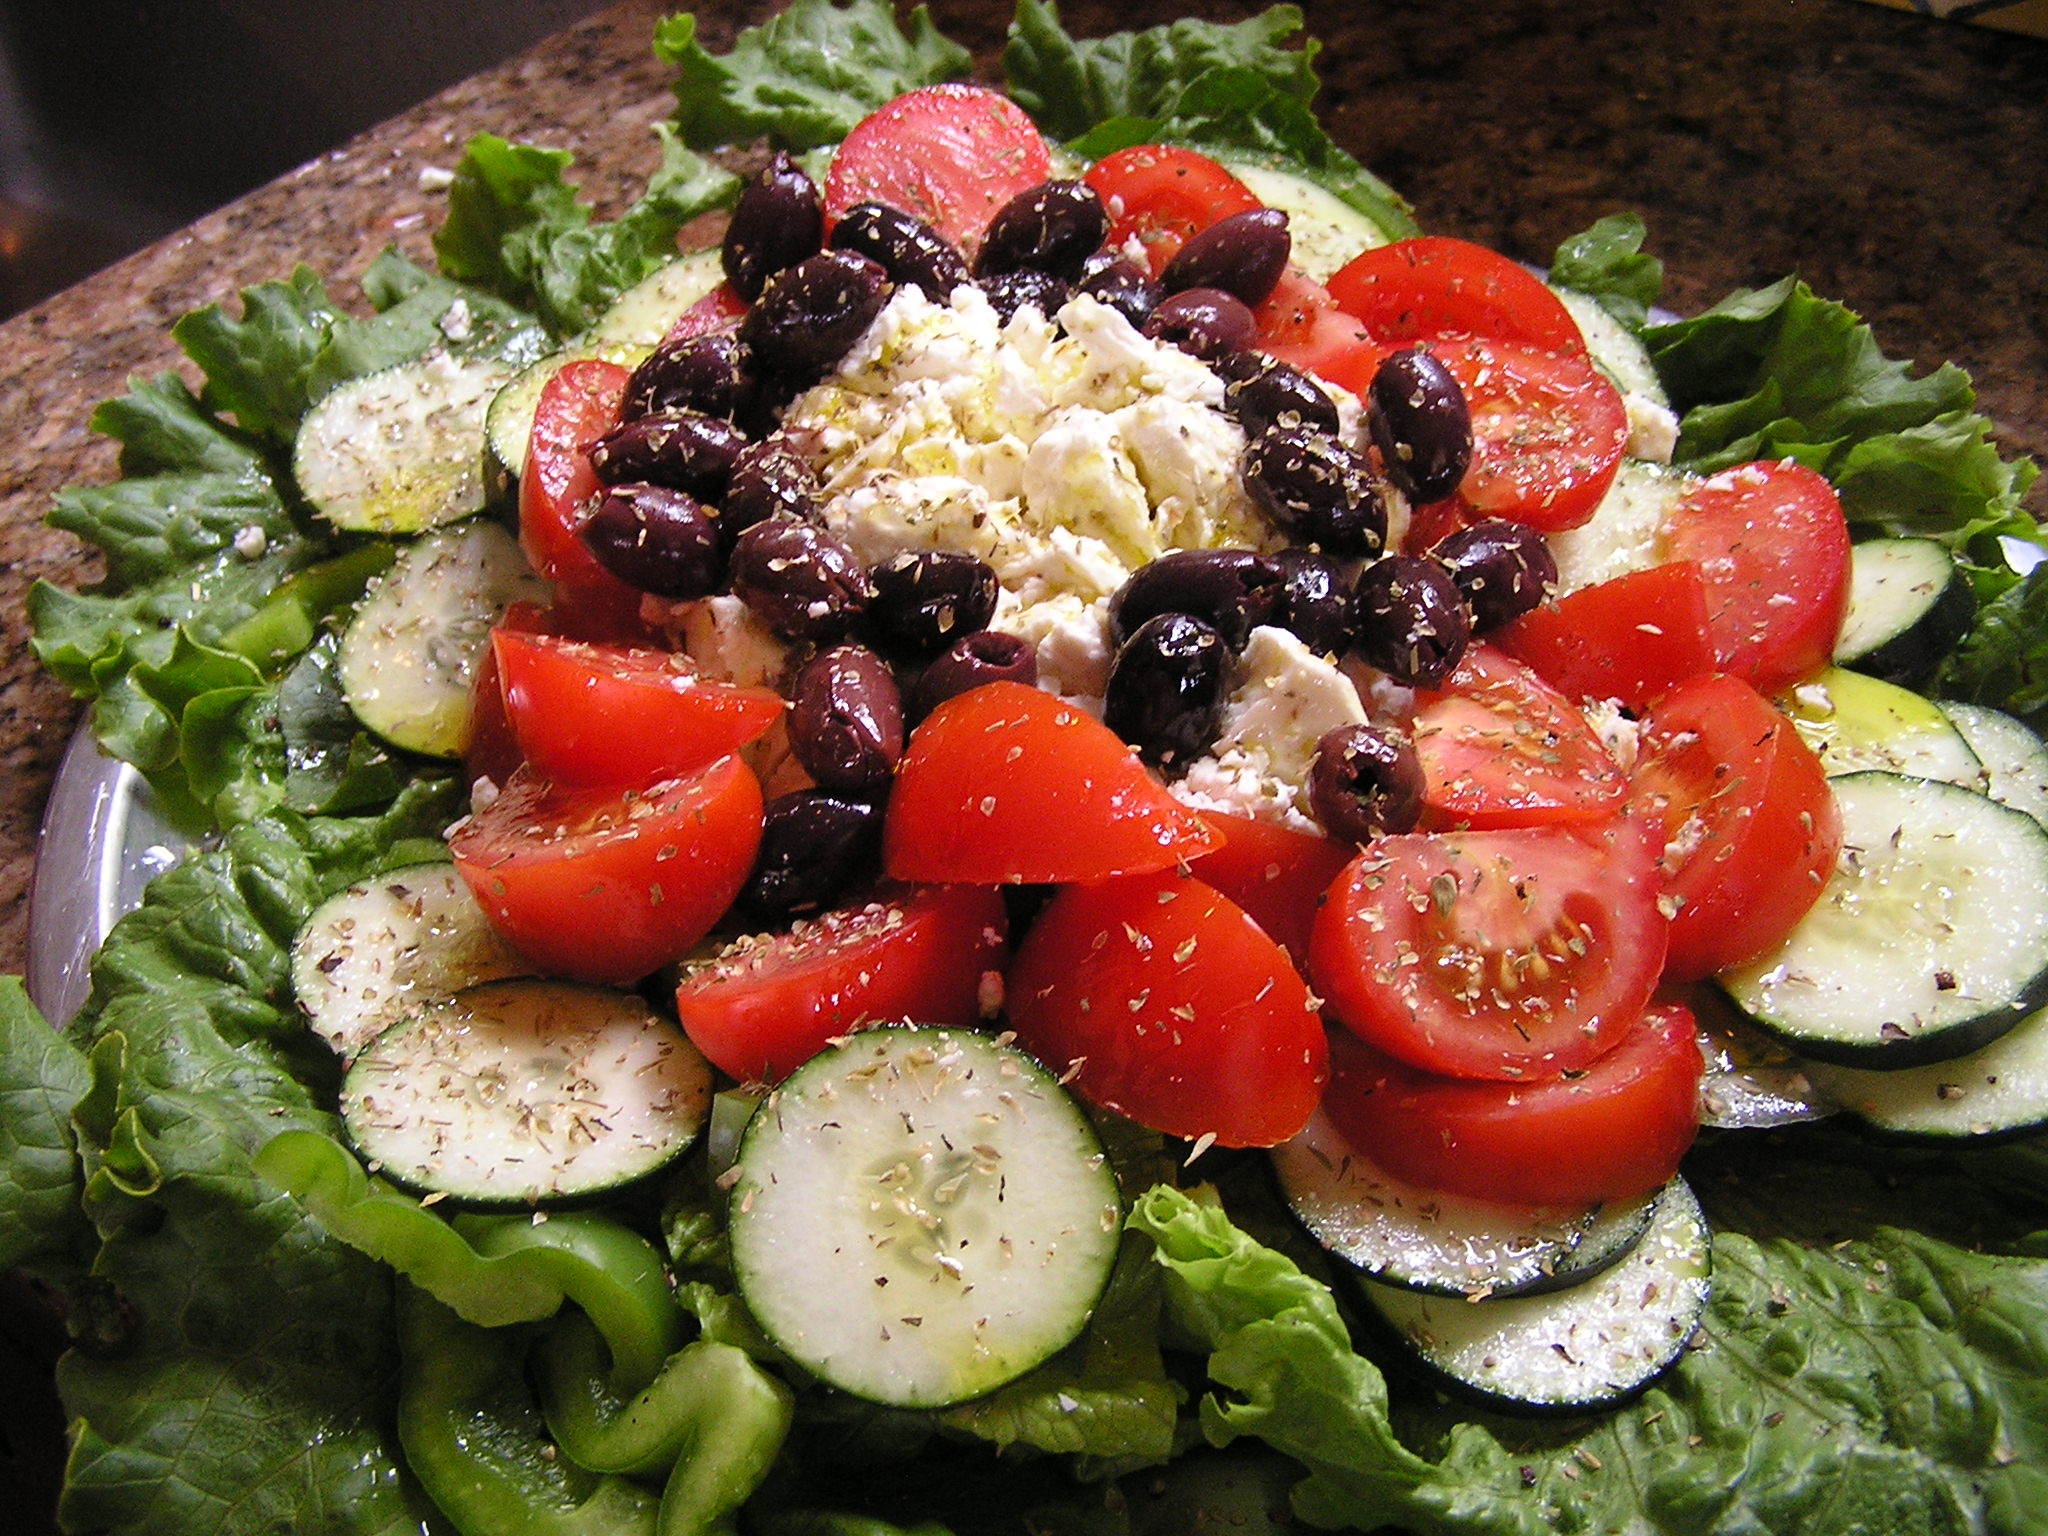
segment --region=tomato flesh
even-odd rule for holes
[[[519,481],[519,544],[533,568],[549,580],[588,590],[584,601],[638,611],[640,595],[599,565],[577,536],[583,508],[602,488],[587,453],[588,445],[616,424],[629,373],[624,367],[602,360],[586,359],[566,363],[545,385],[538,400],[525,463]]]
[[[1325,1074],[1327,1041],[1312,999],[1287,955],[1242,909],[1200,881],[1170,871],[1061,890],[1025,935],[1008,978],[1007,1008],[1019,1042],[1056,1073],[1072,1073],[1071,1086],[1086,1099],[1153,1128],[1183,1138],[1210,1136],[1225,1146],[1270,1146],[1298,1132],[1316,1106]]]
[[[1134,239],[1142,249],[1153,276],[1158,276],[1186,240],[1224,218],[1264,206],[1240,180],[1219,163],[1191,150],[1171,146],[1140,145],[1113,152],[1089,167],[1082,179],[1101,196],[1109,221],[1105,245],[1121,252]]]
[[[1493,643],[1525,663],[1569,699],[1613,699],[1638,710],[1679,683],[1714,672],[1717,660],[1708,625],[1706,590],[1696,563],[1680,561],[1639,571],[1583,589],[1535,609],[1494,633]]]
[[[1391,346],[1446,337],[1489,338],[1582,358],[1587,352],[1581,332],[1560,300],[1539,279],[1512,260],[1482,246],[1450,237],[1422,236],[1366,250],[1330,278],[1329,289],[1338,306],[1361,321],[1376,339]]]
[[[1388,349],[1368,334],[1359,322],[1341,311],[1327,290],[1290,265],[1267,298],[1254,309],[1257,347],[1265,353],[1363,397]]]
[[[1305,968],[1315,915],[1328,888],[1356,853],[1354,846],[1254,818],[1203,812],[1203,821],[1222,838],[1222,845],[1190,861],[1190,872],[1240,906],[1285,949],[1299,968]]]
[[[1547,533],[1576,527],[1588,520],[1616,477],[1629,436],[1626,408],[1616,388],[1585,359],[1510,342],[1480,339],[1441,341],[1433,350],[1465,394],[1473,432],[1473,456],[1457,493],[1477,513],[1522,522]]]
[[[1382,838],[1364,850],[1335,882],[1311,934],[1310,978],[1335,1018],[1368,1042],[1411,1065],[1455,1076],[1518,1082],[1581,1068],[1606,1051],[1641,1013],[1662,967],[1668,923],[1658,908],[1650,839],[1618,819],[1599,829],[1557,827]]]
[[[675,995],[679,1020],[687,1035],[720,1070],[741,1081],[778,1081],[834,1038],[870,1024],[907,1021],[965,1027],[980,1021],[989,978],[1000,976],[1007,958],[1005,908],[999,892],[992,887],[928,886],[883,895],[863,905],[800,921],[787,931],[749,938],[684,976]]]
[[[1416,1184],[1477,1199],[1531,1206],[1580,1206],[1633,1198],[1659,1188],[1671,1178],[1697,1133],[1703,1064],[1691,1014],[1681,1006],[1655,1006],[1625,1030],[1612,1048],[1581,1071],[1511,1084],[1474,1082],[1419,1071],[1353,1038],[1333,1040],[1330,1083],[1323,1102],[1330,1119],[1356,1148],[1391,1173]]]
[[[751,868],[762,828],[762,795],[754,774],[735,757],[726,757],[688,774],[639,790],[557,788],[525,766],[514,772],[497,796],[449,831],[455,866],[500,935],[549,974],[614,986],[631,982],[681,955],[707,933],[731,904]]]

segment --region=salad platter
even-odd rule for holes
[[[1024,0],[988,87],[929,17],[803,0],[747,30],[664,17],[654,54],[677,78],[654,169],[592,218],[553,152],[480,135],[430,171],[432,265],[391,249],[363,263],[356,313],[306,270],[176,323],[193,374],[138,381],[95,415],[127,478],[66,492],[53,519],[105,552],[106,585],[30,596],[37,655],[94,709],[105,758],[81,735],[52,798],[33,914],[30,991],[4,990],[8,1262],[67,1309],[65,1529],[991,1531],[2029,1529],[2048,1443],[2048,1067],[2048,752],[2040,747],[2032,466],[2003,454],[1960,372],[1889,363],[1856,317],[1791,277],[1665,315],[1654,229],[1609,213],[1522,264],[1438,234],[1317,124],[1315,57],[1292,10],[1088,38]]]

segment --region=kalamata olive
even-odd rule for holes
[[[1122,739],[1136,747],[1142,759],[1171,774],[1181,772],[1213,743],[1225,692],[1229,651],[1215,627],[1184,613],[1162,613],[1146,621],[1118,648],[1105,689],[1103,719]]]
[[[858,557],[843,539],[816,524],[778,515],[745,528],[731,548],[730,577],[733,592],[770,627],[788,638],[826,643],[842,638],[855,627],[872,596],[872,587]]]
[[[737,900],[757,920],[770,924],[835,905],[844,894],[878,870],[882,821],[882,805],[817,789],[794,791],[767,802],[755,863]]]
[[[1021,269],[1037,270],[1072,281],[1081,277],[1083,262],[1101,246],[1109,224],[1099,194],[1084,181],[1049,180],[1017,194],[997,212],[988,226],[974,263],[975,276],[984,278]]]
[[[1446,569],[1472,612],[1474,631],[1484,632],[1498,627],[1538,606],[1559,576],[1555,557],[1541,533],[1526,525],[1502,519],[1486,519],[1447,534],[1428,553]]]
[[[1119,648],[1146,622],[1159,614],[1180,613],[1200,618],[1218,632],[1231,651],[1241,651],[1253,626],[1275,622],[1283,599],[1285,575],[1275,560],[1247,548],[1171,551],[1137,569],[1109,600],[1110,641]]]
[[[912,720],[919,720],[950,698],[987,683],[1007,681],[1033,686],[1037,683],[1036,651],[1028,641],[1007,632],[984,629],[957,639],[925,668],[913,685],[907,702]]]
[[[1374,555],[1384,547],[1388,518],[1382,486],[1367,460],[1327,434],[1299,426],[1273,426],[1250,441],[1242,461],[1245,488],[1279,527],[1297,541],[1315,544],[1326,553],[1342,558]]]
[[[839,644],[816,655],[799,669],[791,685],[788,730],[793,756],[822,789],[872,797],[884,791],[904,747],[904,718],[898,685],[885,660],[864,645]]]
[[[967,263],[957,248],[923,221],[881,203],[867,202],[855,205],[835,223],[829,241],[830,247],[866,256],[880,265],[893,284],[917,286],[933,301],[944,303],[955,289],[970,280]]]
[[[1025,306],[1034,307],[1051,320],[1071,296],[1072,288],[1065,279],[1033,269],[1021,268],[981,279],[980,283],[999,319],[1006,323]]]
[[[589,446],[589,460],[599,479],[606,483],[635,481],[667,486],[713,502],[723,497],[733,465],[749,443],[743,431],[724,418],[681,409],[651,412],[620,424]]]
[[[1420,820],[1426,777],[1412,742],[1398,732],[1363,724],[1334,728],[1319,739],[1308,782],[1311,811],[1327,835],[1363,845],[1378,836],[1411,832]]]
[[[1161,273],[1160,283],[1170,295],[1193,289],[1216,289],[1230,293],[1247,305],[1256,306],[1269,296],[1287,264],[1292,247],[1287,215],[1279,209],[1258,208],[1227,216],[1191,237],[1175,254]]]
[[[1194,288],[1167,297],[1154,309],[1141,328],[1146,336],[1175,346],[1207,361],[1248,348],[1256,337],[1256,322],[1250,310],[1238,297],[1218,289]]]
[[[731,466],[720,511],[720,524],[729,545],[747,528],[770,517],[785,516],[816,523],[825,497],[807,460],[783,438],[772,436],[744,447]]]
[[[773,276],[817,253],[822,245],[823,223],[822,198],[813,180],[786,153],[777,151],[766,168],[743,189],[735,205],[721,249],[722,267],[734,290],[750,301],[757,299]]]
[[[1284,573],[1281,610],[1273,621],[1291,632],[1312,651],[1321,655],[1341,655],[1351,648],[1354,639],[1353,596],[1347,573],[1335,560],[1318,552],[1297,547],[1284,550],[1272,557]]]
[[[629,483],[609,486],[578,530],[578,537],[602,567],[634,589],[681,602],[707,596],[723,586],[724,564],[716,513],[682,491],[653,485]]]
[[[880,264],[848,251],[825,251],[797,263],[771,280],[740,325],[740,337],[751,349],[761,370],[789,386],[812,383],[834,368],[866,331],[886,303],[892,288]]]
[[[1457,666],[1471,635],[1470,615],[1447,571],[1430,558],[1396,554],[1377,561],[1361,573],[1354,589],[1355,649],[1362,658],[1403,685],[1435,688]]]
[[[686,409],[732,420],[750,408],[757,388],[746,347],[731,332],[715,332],[665,341],[631,373],[621,405],[621,418],[627,420],[660,410]]]
[[[1389,478],[1415,503],[1441,500],[1455,489],[1469,465],[1473,448],[1469,410],[1458,382],[1437,358],[1420,347],[1393,353],[1380,364],[1368,389],[1367,424]]]
[[[1166,295],[1145,268],[1129,260],[1111,257],[1109,252],[1099,252],[1085,267],[1076,291],[1088,294],[1121,314],[1135,327],[1140,327]]]
[[[995,611],[1000,585],[995,571],[983,559],[962,550],[905,551],[870,569],[875,595],[865,616],[869,633],[880,643],[925,656],[937,654],[962,635],[985,628]]]
[[[1335,403],[1321,384],[1293,365],[1249,351],[1224,360],[1217,370],[1227,377],[1223,408],[1242,426],[1248,438],[1255,437],[1273,425],[1301,426],[1333,436],[1340,430],[1340,417]]]

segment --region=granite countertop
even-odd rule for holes
[[[1324,41],[1322,108],[1336,138],[1411,198],[1424,225],[1543,261],[1559,238],[1616,209],[1639,209],[1668,268],[1667,301],[1681,311],[1794,270],[1866,315],[1889,350],[1928,368],[1949,357],[1969,368],[2008,449],[2048,456],[2048,45],[1842,0],[1669,0],[1653,9],[1607,0],[1517,0],[1445,9],[1422,0],[1310,2],[1307,29]],[[180,313],[307,262],[334,279],[358,273],[387,242],[423,259],[440,195],[421,186],[421,171],[452,164],[466,135],[482,129],[573,148],[594,201],[615,208],[655,163],[649,127],[669,110],[668,81],[646,46],[660,3],[630,0],[503,66],[470,80],[0,327],[0,973],[22,970],[35,829],[77,707],[29,656],[22,601],[38,577],[74,585],[95,575],[83,547],[40,523],[60,485],[113,475],[113,452],[85,426],[94,403],[179,361],[166,330]],[[1009,8],[985,0],[935,0],[935,18],[992,70]],[[1169,20],[1180,8],[1148,0],[1067,0],[1063,19],[1079,34]],[[714,3],[700,19],[714,48],[771,7]],[[1218,20],[1254,9],[1232,4],[1206,8]]]

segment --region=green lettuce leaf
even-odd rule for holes
[[[767,23],[742,30],[729,54],[712,55],[697,41],[695,16],[680,13],[658,23],[653,37],[656,56],[677,70],[675,126],[686,144],[699,149],[767,137],[776,146],[796,152],[840,141],[859,120],[904,91],[967,76],[973,56],[939,34],[922,4],[910,13],[907,30],[899,25],[887,0],[853,0],[842,6],[827,0],[796,0]]]
[[[1983,704],[2019,715],[2038,733],[2048,734],[2048,564],[2043,564],[1979,609],[1972,631],[1938,669],[1932,686],[1939,696]]]
[[[76,1045],[54,1032],[31,1003],[18,977],[0,977],[0,1270],[67,1261],[88,1250],[91,1232],[79,1205],[83,1179],[69,1116],[90,1084],[86,1058]]]
[[[1630,212],[1606,217],[1558,245],[1549,269],[1549,282],[1589,296],[1631,330],[1641,330],[1662,289],[1663,263],[1642,250],[1646,232],[1640,217]]]

